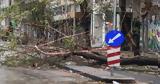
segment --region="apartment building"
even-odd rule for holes
[[[89,36],[85,38],[88,39],[84,42],[81,43],[87,43],[89,46],[94,47],[98,47],[102,46],[102,42],[103,30],[102,32],[103,24],[104,19],[103,21],[103,17],[102,19],[103,14],[97,11],[101,10],[99,9],[101,4],[103,3],[106,4],[111,2],[114,0],[107,1],[109,0],[84,0],[83,5],[82,4],[78,4],[73,1],[75,0],[54,0],[54,1],[50,3],[53,5],[53,12],[54,14],[53,19],[57,29],[64,28],[64,29],[61,30],[65,30],[66,26],[68,31],[69,30],[70,34],[76,34],[74,33],[89,31],[89,32],[86,36],[88,35]],[[96,14],[93,14],[93,12],[97,12]],[[72,26],[72,28],[68,27],[68,26]],[[66,31],[67,35],[69,34]],[[61,25],[58,24],[60,23]],[[59,27],[61,28],[58,28]],[[82,38],[83,40],[83,37]],[[91,40],[93,41],[90,41]]]
[[[51,2],[54,13],[53,11],[54,15],[54,18],[53,16],[54,21],[64,20],[72,18],[78,18],[82,11],[80,5],[79,4],[75,4],[77,3],[73,1],[75,0],[55,0]]]
[[[78,34],[76,33],[84,32],[88,32],[90,28],[90,20],[91,16],[88,11],[89,10],[86,10],[89,3],[89,1],[88,0],[84,0],[83,5],[83,7],[81,4],[77,4],[77,3],[73,1],[75,0],[53,0],[51,3],[52,6],[52,10],[54,14],[53,19],[53,25],[54,23],[53,27],[57,29],[67,35]],[[80,38],[84,41],[80,43],[84,43],[84,45],[89,45],[89,33],[88,33],[85,35],[79,36],[79,40]],[[61,35],[55,36],[54,35],[55,39],[56,39],[64,35],[59,34]],[[84,38],[86,39],[83,39]]]
[[[4,8],[8,7],[12,4],[14,0],[0,0],[0,9],[2,14]],[[10,18],[7,18],[5,19],[0,22],[0,25],[1,29],[2,29],[9,25],[10,20],[8,19]]]

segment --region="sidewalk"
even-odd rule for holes
[[[95,80],[100,81],[110,82],[115,81],[122,83],[126,83],[133,84],[135,83],[135,79],[131,77],[121,74],[116,73],[115,72],[113,76],[110,75],[110,71],[108,70],[104,70],[99,68],[95,68],[86,66],[81,66],[71,65],[67,65],[63,67],[69,70],[72,70],[73,72],[77,72],[81,74],[82,75],[87,76],[85,77],[89,77]]]

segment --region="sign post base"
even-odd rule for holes
[[[114,68],[112,66],[110,69],[110,76],[114,76]]]

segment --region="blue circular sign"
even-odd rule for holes
[[[115,30],[111,30],[113,31],[108,32],[105,37],[105,41],[107,45],[108,44],[109,46],[118,47],[116,46],[121,46],[125,39],[124,34],[123,36],[122,32]]]

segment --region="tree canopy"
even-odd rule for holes
[[[14,4],[13,4],[10,6],[6,8],[0,10],[2,11],[2,12],[0,16],[0,20],[2,20],[7,17],[8,17],[15,20],[17,22],[21,22],[23,21],[29,23],[43,25],[47,24],[49,20],[52,15],[51,11],[47,10],[49,9],[49,0],[33,0],[35,1],[31,0],[15,0]],[[48,7],[47,9],[46,11],[46,7]]]

